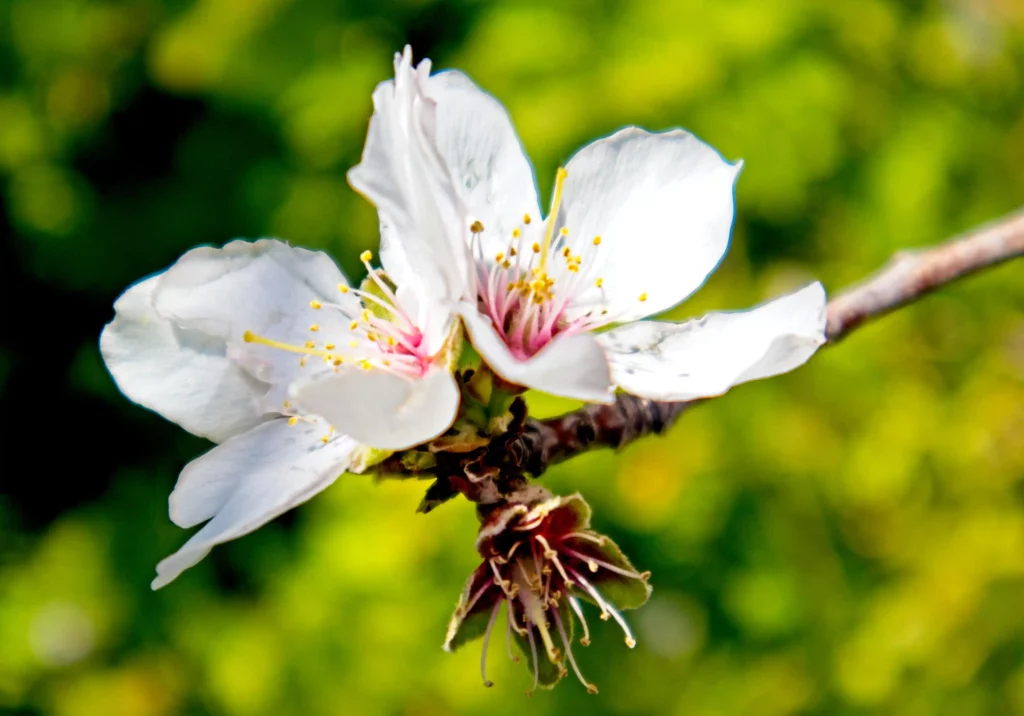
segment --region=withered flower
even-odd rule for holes
[[[566,661],[590,693],[597,693],[597,688],[583,677],[572,651],[574,621],[578,616],[583,632],[580,644],[590,645],[589,630],[579,600],[589,601],[601,610],[600,619],[615,619],[624,631],[626,644],[631,648],[637,643],[619,610],[637,608],[646,602],[650,594],[649,572],[638,572],[612,540],[589,529],[591,510],[579,494],[557,498],[544,491],[533,487],[535,499],[507,503],[493,510],[484,519],[475,546],[485,561],[472,573],[449,625],[444,648],[449,652],[480,635],[484,636],[481,671],[485,686],[492,686],[486,675],[486,656],[489,639],[497,621],[502,603],[506,603],[506,639],[516,641],[533,672],[535,686],[551,687],[567,674]],[[510,658],[518,662],[508,645]]]

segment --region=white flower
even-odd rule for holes
[[[460,311],[473,344],[494,371],[510,382],[569,397],[606,402],[617,387],[639,396],[663,400],[683,400],[721,394],[737,383],[787,372],[805,362],[824,341],[825,295],[818,283],[743,313],[714,314],[686,323],[638,321],[677,305],[700,287],[727,251],[734,211],[733,185],[743,163],[730,164],[692,134],[679,130],[654,134],[631,126],[582,148],[557,175],[549,217],[541,218],[533,173],[503,106],[460,73],[449,71],[431,76],[429,60],[412,69],[410,49],[395,57],[396,80],[382,83],[374,94],[375,111],[361,164],[350,172],[350,183],[377,205],[389,254],[384,260],[425,275],[443,275],[441,301],[462,295]],[[551,106],[552,121],[557,121],[558,106]],[[626,324],[598,334],[593,332],[617,324]]]
[[[405,449],[440,435],[454,422],[460,393],[447,363],[454,322],[450,314],[409,314],[407,301],[399,301],[388,282],[369,266],[369,253],[362,255],[373,282],[361,290],[351,288],[333,261],[326,255],[267,239],[255,242],[233,241],[221,249],[193,248],[167,270],[133,285],[115,303],[116,318],[102,332],[100,348],[108,369],[125,395],[196,434],[220,444],[185,467],[170,498],[170,519],[185,529],[209,520],[179,551],[159,564],[153,588],[163,586],[203,558],[213,546],[244,535],[328,487],[345,469],[358,469],[368,447],[389,450]]]

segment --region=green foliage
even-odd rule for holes
[[[362,149],[374,84],[390,75],[391,53],[411,38],[416,54],[467,72],[508,106],[547,192],[556,167],[583,143],[626,124],[689,128],[733,159],[744,158],[733,247],[718,274],[673,317],[744,307],[818,276],[834,291],[875,269],[896,250],[927,244],[1013,209],[1024,194],[1024,12],[1015,1],[781,0],[510,3],[328,0],[5,0],[0,3],[0,186],[13,238],[4,256],[5,313],[15,318],[0,351],[7,451],[42,444],[35,471],[4,476],[0,520],[0,710],[61,716],[199,714],[571,713],[788,714],[1024,714],[1024,287],[1019,266],[1008,266],[958,285],[865,329],[789,376],[749,385],[694,410],[666,438],[573,460],[543,478],[557,492],[581,491],[594,509],[594,528],[611,536],[652,579],[652,602],[629,617],[639,645],[627,651],[614,624],[595,623],[594,645],[575,654],[602,694],[592,698],[571,681],[526,701],[529,678],[504,656],[503,633],[491,639],[490,690],[480,687],[476,648],[442,653],[446,621],[473,566],[476,518],[465,500],[416,516],[423,483],[348,477],[289,517],[225,547],[159,594],[147,591],[154,565],[187,538],[166,519],[166,498],[182,465],[205,447],[120,398],[97,359],[96,337],[118,291],[195,245],[270,234],[334,253],[355,282],[362,276],[357,253],[377,243],[376,214],[343,180]],[[561,411],[563,402],[529,395],[535,411]]]

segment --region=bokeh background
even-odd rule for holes
[[[450,656],[440,650],[447,618],[474,563],[472,506],[457,500],[424,517],[413,514],[425,484],[347,476],[314,501],[213,555],[158,594],[148,590],[155,563],[187,539],[166,517],[166,500],[180,468],[208,445],[120,397],[100,362],[96,339],[120,290],[198,244],[269,235],[330,251],[356,277],[358,251],[377,244],[375,212],[346,186],[343,172],[359,159],[375,83],[390,76],[391,54],[407,42],[439,67],[460,67],[509,106],[547,195],[555,168],[583,143],[626,124],[690,128],[733,159],[744,157],[735,240],[727,260],[701,293],[673,315],[746,306],[818,276],[834,291],[871,272],[899,249],[932,243],[1024,204],[1024,5],[1016,0],[803,0],[510,2],[289,0],[0,0],[0,279],[4,465],[0,493],[0,713],[75,716],[565,713],[767,714],[1024,714],[1024,270],[1012,264],[964,282],[862,330],[792,375],[738,389],[689,413],[667,437],[577,459],[542,478],[557,492],[581,491],[595,508],[596,527],[617,539],[640,568],[653,570],[654,597],[631,618],[640,645],[629,652],[615,627],[594,619],[595,646],[577,651],[584,671],[602,690],[593,698],[569,678],[555,692],[524,696],[531,678],[491,643],[492,690],[480,686],[476,646]],[[568,406],[534,396],[536,411],[555,413]]]

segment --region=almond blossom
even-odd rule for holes
[[[653,133],[631,126],[582,148],[557,172],[548,215],[541,215],[533,171],[503,106],[457,71],[430,74],[429,59],[413,68],[410,48],[395,58],[395,79],[381,83],[374,94],[374,113],[361,164],[349,172],[350,184],[377,205],[381,223],[382,261],[390,275],[436,276],[434,300],[444,305],[456,300],[471,341],[494,372],[511,384],[590,401],[609,402],[616,387],[642,397],[661,400],[688,400],[721,394],[738,383],[784,373],[804,363],[824,341],[825,293],[819,282],[745,312],[717,313],[683,323],[642,320],[678,305],[700,287],[726,254],[734,215],[733,187],[743,162],[730,163],[694,135],[681,130]]]
[[[456,418],[461,392],[450,370],[458,338],[457,325],[449,313],[431,313],[407,291],[400,299],[390,281],[371,266],[368,252],[361,257],[370,274],[362,288],[352,288],[327,254],[293,247],[277,240],[265,239],[254,242],[236,240],[219,249],[206,247],[190,250],[169,268],[130,287],[115,303],[115,319],[104,328],[100,341],[103,359],[124,395],[218,445],[185,467],[170,498],[170,518],[183,529],[206,523],[178,552],[159,563],[153,587],[158,589],[201,560],[213,546],[249,533],[328,487],[343,471],[364,469],[376,450],[401,450],[443,434]]]

